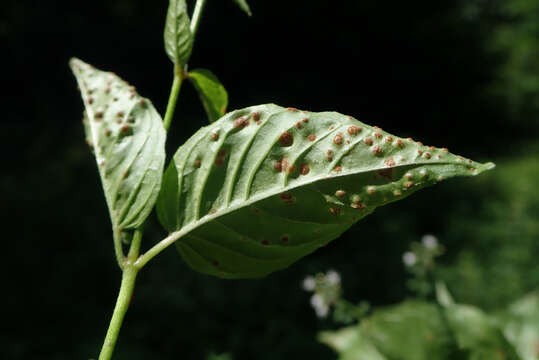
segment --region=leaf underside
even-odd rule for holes
[[[450,153],[445,149],[424,146],[410,139],[402,139],[335,112],[314,113],[268,104],[234,111],[196,133],[178,150],[166,172],[157,205],[158,216],[163,226],[170,232],[180,231],[182,236],[176,243],[177,249],[188,264],[197,271],[227,278],[260,277],[285,267],[336,238],[353,224],[370,213],[377,207],[403,198],[424,187],[454,176],[471,176],[492,168],[493,164],[480,164]]]
[[[203,69],[196,69],[188,73],[188,78],[193,84],[199,94],[210,123],[220,119],[225,114],[228,103],[228,95],[224,87],[217,78],[211,71]]]
[[[191,55],[193,44],[193,37],[190,28],[190,21],[185,0],[170,0],[165,23],[164,36],[165,51],[173,63],[182,65],[186,65]]]
[[[77,59],[71,59],[70,65],[78,83],[86,110],[83,121],[86,134],[86,139],[95,156],[112,222],[114,228],[122,230],[136,228],[142,224],[152,210],[160,189],[165,157],[164,147],[166,135],[161,118],[149,100],[141,97],[136,93],[134,88],[112,73],[101,71]]]

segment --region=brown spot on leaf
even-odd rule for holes
[[[369,195],[373,195],[376,191],[374,187],[371,186],[367,188],[367,192]]]
[[[374,133],[373,136],[378,139],[382,138],[383,137],[382,133],[377,131],[377,132]]]
[[[295,169],[295,166],[294,165],[290,165],[288,168],[288,172],[291,173],[293,173]]]
[[[395,144],[397,146],[402,148],[403,146],[404,148],[404,142],[402,140],[398,139],[397,140]]]
[[[302,124],[300,120],[299,122],[297,122],[295,126],[297,127],[295,128],[301,129],[302,128]]]
[[[293,143],[293,136],[287,131],[286,131],[282,133],[279,138],[279,144],[284,147],[287,147],[292,145]]]
[[[280,172],[282,171],[282,164],[280,160],[276,162],[275,162],[273,167],[275,171]]]
[[[370,146],[374,143],[373,142],[372,138],[368,137],[367,137],[362,141],[364,141],[366,145]]]
[[[390,158],[387,158],[384,162],[386,166],[390,167],[394,167],[396,164],[392,157],[388,157]]]
[[[336,196],[340,198],[344,197],[346,193],[344,190],[337,190],[335,193]]]
[[[218,131],[214,131],[216,132],[212,132],[210,136],[211,140],[213,141],[217,141],[219,139],[219,135]]]
[[[374,155],[381,155],[383,152],[382,148],[379,146],[377,145],[373,147],[372,150],[371,150]]]
[[[329,210],[329,212],[333,215],[337,216],[340,215],[340,209],[338,208],[330,207]]]
[[[296,108],[292,107],[287,107],[288,112],[289,111],[296,112],[300,111]]]
[[[343,141],[343,138],[341,133],[337,133],[334,138],[333,141],[333,143],[337,145],[341,145]]]
[[[234,119],[233,126],[236,129],[241,129],[249,125],[248,117],[247,116],[243,116],[239,118],[235,120]]]
[[[333,158],[333,150],[329,149],[327,152],[327,156],[326,157],[328,161],[331,161]]]
[[[431,154],[429,152],[425,152],[423,155],[424,158],[429,159],[431,158]]]
[[[257,111],[256,111],[252,113],[253,120],[256,121],[260,120],[260,113]]]
[[[355,135],[363,130],[362,129],[362,128],[358,126],[354,125],[348,127],[347,132],[351,135]]]
[[[309,165],[304,163],[300,165],[300,170],[299,170],[301,175],[307,175],[310,171]]]
[[[99,111],[95,113],[95,117],[96,121],[101,120],[103,117],[103,112],[101,111]]]
[[[337,166],[335,166],[333,170],[333,171],[337,172],[341,172],[342,171],[342,167],[339,165]]]
[[[316,140],[316,135],[312,134],[311,133],[308,137],[308,140],[312,142]]]
[[[200,159],[196,159],[194,162],[194,166],[197,168],[199,168],[201,166],[201,162]]]
[[[393,140],[392,136],[386,136],[385,141],[387,143],[391,143]]]
[[[410,182],[406,182],[404,185],[406,189],[407,189],[411,188],[414,184],[415,183],[408,181]]]
[[[304,118],[302,119],[303,123],[308,123],[309,121],[309,119],[308,118]]]

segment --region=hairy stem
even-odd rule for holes
[[[135,267],[130,263],[126,263],[123,272],[120,290],[114,310],[104,342],[104,343],[99,356],[99,360],[107,360],[111,359],[121,326],[125,315],[130,303],[134,288],[136,277],[139,269]]]
[[[195,7],[193,11],[190,29],[193,37],[195,37],[196,32],[197,30],[201,15],[205,5],[205,0],[197,0]]]
[[[174,69],[174,77],[172,86],[169,98],[165,115],[164,120],[164,126],[166,131],[168,132],[174,113],[175,109],[182,83],[184,75],[183,76],[183,71],[180,64],[175,64]]]

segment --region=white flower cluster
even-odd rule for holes
[[[433,235],[429,234],[422,236],[422,243],[425,248],[430,249],[434,249],[438,246],[438,242],[437,238]]]
[[[317,316],[324,319],[328,314],[332,303],[340,290],[341,276],[336,270],[330,270],[325,274],[319,274],[315,277],[311,276],[307,276],[302,283],[302,288],[307,291],[314,293],[310,300],[310,304],[314,309]]]

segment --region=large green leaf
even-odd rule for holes
[[[204,69],[196,69],[188,73],[188,78],[193,84],[198,92],[210,122],[214,122],[225,114],[228,103],[228,95],[224,87],[217,78],[211,71]]]
[[[528,295],[511,304],[507,312],[499,316],[500,323],[503,327],[505,336],[515,347],[522,360],[539,360],[539,293],[535,292]]]
[[[493,164],[480,164],[452,154],[445,149],[424,146],[410,139],[401,139],[349,117],[333,112],[314,113],[271,105],[261,105],[235,111],[197,132],[178,150],[166,172],[158,204],[159,219],[165,228],[180,238],[175,244],[188,265],[201,272],[229,278],[262,276],[287,266],[337,237],[354,223],[369,214],[377,207],[403,198],[424,187],[454,176],[471,176],[491,168]]]
[[[235,3],[246,13],[250,16],[252,15],[251,9],[250,8],[246,0],[234,0]]]
[[[165,49],[167,54],[173,63],[183,65],[187,64],[191,54],[193,45],[193,37],[190,28],[190,21],[185,0],[170,0],[166,20],[164,32],[164,39]]]
[[[148,99],[140,97],[131,86],[112,73],[101,71],[77,59],[71,59],[70,65],[76,77],[86,109],[84,122],[87,141],[95,155],[113,226],[117,229],[127,229],[139,227],[150,213],[155,203],[161,184],[165,155],[164,147],[166,135],[161,118]]]

